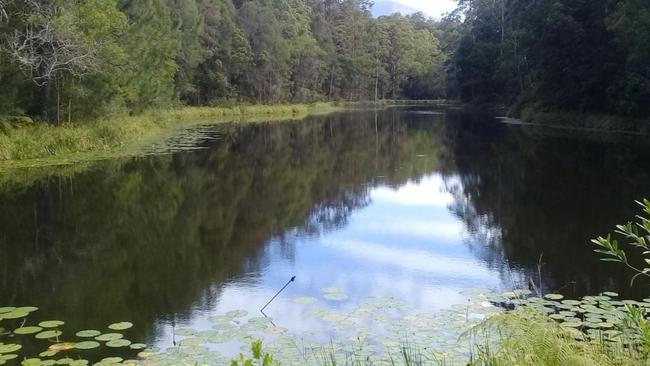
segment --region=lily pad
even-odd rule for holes
[[[77,332],[75,335],[78,337],[85,338],[89,338],[96,337],[102,334],[100,333],[102,332],[95,330],[84,330]]]
[[[15,352],[21,349],[22,349],[22,345],[18,344],[0,344],[0,354],[14,353]]]
[[[328,288],[324,288],[321,290],[325,293],[343,293],[344,291],[344,289],[336,287],[326,287]]]
[[[97,348],[100,346],[100,343],[95,341],[84,341],[75,344],[74,348],[82,350],[85,350]]]
[[[293,300],[293,302],[299,304],[308,305],[316,303],[318,301],[316,298],[312,297],[298,297]]]
[[[146,344],[142,343],[134,343],[129,346],[131,349],[136,350],[144,349],[148,346]]]
[[[287,330],[286,328],[278,327],[270,327],[266,329],[265,328],[264,332],[270,334],[283,334],[287,332]]]
[[[133,327],[133,323],[129,322],[118,322],[120,323],[115,323],[108,326],[109,329],[114,330],[125,330],[130,328]]]
[[[51,320],[47,321],[44,321],[39,323],[39,326],[45,328],[55,328],[61,326],[65,324],[65,322],[58,320]]]
[[[40,339],[47,339],[54,338],[58,337],[62,335],[62,332],[58,330],[47,330],[49,331],[44,331],[37,334],[36,334],[35,338]]]
[[[332,301],[340,301],[347,300],[348,298],[348,296],[346,294],[342,293],[328,293],[323,297],[326,299]]]
[[[559,294],[548,294],[544,296],[546,299],[553,300],[561,300],[565,297],[563,295]]]
[[[115,348],[123,347],[127,347],[131,345],[131,341],[124,339],[115,339],[117,340],[112,340],[106,343],[107,348],[108,347]]]
[[[41,359],[37,358],[30,358],[22,361],[21,365],[26,366],[38,366],[42,365],[42,363]]]
[[[19,307],[15,309],[15,311],[24,312],[30,313],[39,310],[39,308],[38,307],[30,306],[26,306],[22,307]]]
[[[119,357],[105,357],[107,358],[103,358],[100,362],[105,363],[121,363],[123,360],[123,358]]]
[[[243,310],[234,310],[226,313],[226,316],[230,318],[238,318],[245,317],[248,313],[247,311]]]
[[[72,349],[76,348],[75,347],[75,343],[69,342],[66,342],[62,343],[57,343],[52,345],[48,347],[48,350],[56,352],[64,351]]]
[[[22,335],[34,334],[40,332],[43,328],[36,326],[26,326],[28,327],[24,327],[18,328],[13,331],[15,334]]]
[[[18,319],[26,317],[30,314],[27,312],[15,310],[7,313],[0,314],[0,318],[3,319]]]
[[[124,338],[123,337],[123,335],[119,333],[106,333],[96,337],[95,336],[95,340],[104,342],[116,340]]]

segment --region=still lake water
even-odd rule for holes
[[[128,320],[136,324],[129,338],[164,347],[172,344],[172,326],[202,328],[210,316],[241,308],[254,315],[294,275],[297,279],[265,311],[277,325],[293,332],[313,331],[328,334],[322,323],[302,316],[304,306],[291,300],[305,296],[319,298],[319,306],[338,311],[350,310],[370,297],[395,297],[417,312],[431,312],[467,301],[462,291],[484,287],[498,292],[528,287],[531,278],[537,283],[539,257],[544,290],[574,297],[613,289],[628,298],[647,297],[646,283],[630,289],[627,274],[615,265],[599,262],[588,241],[636,215],[634,200],[650,196],[650,148],[637,136],[586,133],[502,124],[489,115],[452,108],[410,107],[309,117],[308,121],[203,127],[191,132],[195,149],[103,162],[71,174],[68,168],[15,172],[15,178],[0,181],[0,300],[3,305],[34,305],[41,319],[64,319],[70,329],[102,328],[112,322]],[[323,299],[323,287],[342,288],[348,298],[342,302]]]

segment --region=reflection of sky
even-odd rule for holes
[[[406,303],[416,312],[434,311],[455,304],[463,304],[467,299],[459,293],[467,289],[483,288],[502,290],[498,272],[475,257],[463,243],[464,225],[447,210],[453,199],[444,189],[444,183],[440,175],[432,175],[418,182],[411,182],[397,189],[381,186],[370,191],[371,204],[351,215],[347,226],[319,237],[296,237],[288,239],[295,247],[295,254],[291,261],[287,260],[280,243],[275,241],[269,243],[264,254],[266,266],[261,273],[249,274],[258,281],[232,282],[223,287],[216,309],[210,309],[210,313],[223,313],[235,309],[246,309],[252,314],[259,314],[259,309],[295,274],[298,279],[266,310],[276,323],[295,332],[318,329],[318,322],[311,318],[306,319],[301,315],[306,306],[292,303],[294,297],[309,296],[320,298],[316,307],[351,309],[373,296],[380,297],[391,296]],[[343,302],[331,302],[322,299],[322,288],[333,286],[343,288],[350,299]],[[195,319],[193,325],[198,327],[207,326],[205,320]]]

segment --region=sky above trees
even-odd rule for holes
[[[413,8],[419,10],[428,15],[436,18],[440,18],[444,13],[447,13],[455,9],[456,5],[456,1],[452,0],[390,0]]]

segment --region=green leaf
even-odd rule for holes
[[[45,321],[41,322],[38,324],[40,327],[47,328],[55,328],[61,326],[65,324],[65,322],[58,320],[48,320],[50,321]]]
[[[35,338],[40,339],[47,339],[59,337],[61,334],[62,336],[62,332],[58,330],[49,330],[47,331],[46,331],[36,334]]]
[[[114,330],[125,330],[130,328],[133,327],[133,323],[129,322],[118,322],[120,323],[115,323],[108,326],[109,329]]]

